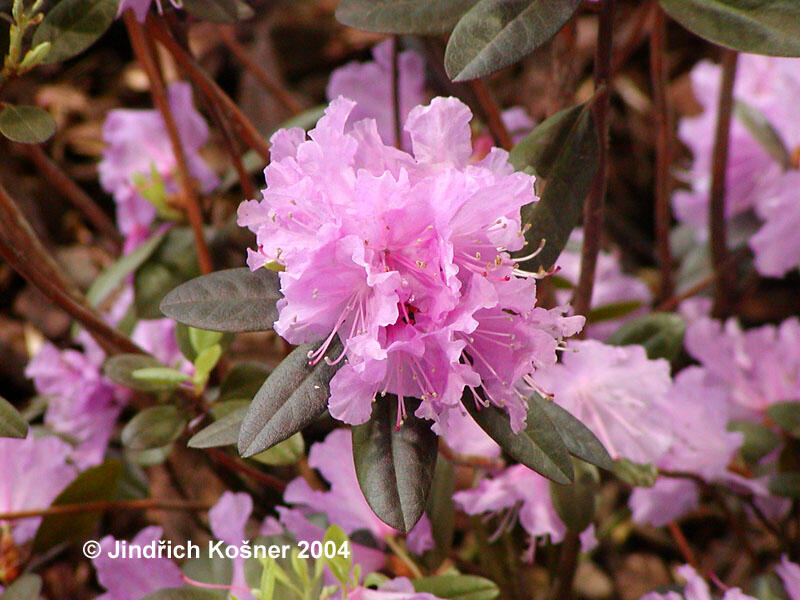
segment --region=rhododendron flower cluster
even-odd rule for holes
[[[417,416],[445,421],[449,410],[459,410],[462,390],[482,388],[486,400],[509,411],[515,431],[523,427],[527,404],[514,385],[536,368],[554,363],[559,340],[580,330],[584,317],[564,317],[565,309],[546,310],[535,306],[535,283],[508,254],[523,247],[519,208],[536,200],[531,176],[514,172],[504,151],[494,149],[484,160],[470,165],[470,110],[455,98],[438,98],[411,111],[404,126],[412,141],[413,156],[383,143],[373,120],[368,119],[346,126],[355,103],[342,97],[332,102],[307,141],[301,129],[281,130],[272,137],[272,161],[265,171],[267,186],[261,201],[247,201],[239,207],[239,223],[256,233],[258,251],[249,251],[248,265],[255,270],[275,261],[283,266],[276,332],[293,344],[324,341],[310,359],[312,363],[322,359],[335,335],[344,341],[344,351],[332,360],[344,363],[331,381],[330,414],[352,425],[368,420],[376,396],[387,392],[400,397],[398,420],[402,420],[405,396],[423,399]]]

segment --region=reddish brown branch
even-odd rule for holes
[[[400,103],[399,78],[400,77],[399,68],[399,48],[400,42],[398,36],[393,36],[391,43],[391,89],[394,141],[394,146],[400,150],[402,146],[402,129]]]
[[[79,514],[93,512],[104,512],[126,510],[154,510],[177,511],[205,511],[210,509],[211,505],[205,502],[186,500],[163,500],[151,498],[143,499],[89,502],[78,504],[69,504],[47,507],[49,508],[0,513],[0,521],[8,521],[28,518]]]
[[[486,119],[488,128],[497,143],[504,149],[509,150],[513,147],[513,142],[509,133],[502,119],[502,115],[501,110],[488,87],[481,79],[476,79],[469,82],[469,86],[473,92]]]
[[[241,460],[235,458],[229,455],[225,452],[216,448],[209,448],[204,450],[213,461],[232,470],[237,471],[256,482],[282,493],[286,487],[286,482],[272,475],[253,467]]]

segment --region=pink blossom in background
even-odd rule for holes
[[[103,138],[107,145],[98,167],[101,184],[106,191],[112,194],[117,204],[117,220],[120,231],[127,238],[132,236],[135,242],[139,242],[146,238],[156,214],[156,208],[139,193],[134,182],[136,175],[142,176],[149,182],[153,167],[161,175],[169,193],[177,192],[177,185],[174,175],[176,164],[168,134],[160,114],[157,110],[116,109],[109,112],[103,127]],[[191,86],[187,83],[179,82],[170,85],[168,91],[170,104],[181,139],[191,175],[199,181],[201,190],[207,192],[216,187],[219,181],[216,175],[207,165],[199,154],[199,149],[208,141],[209,132],[206,122],[193,106]],[[126,251],[132,250],[131,244],[126,244]]]
[[[609,346],[593,340],[569,341],[561,363],[535,373],[535,381],[541,389],[553,395],[554,400],[586,425],[599,438],[613,458],[624,458],[641,463],[656,462],[670,446],[673,437],[664,422],[671,384],[669,363],[665,359],[649,360],[642,346],[634,345],[621,347]]]
[[[321,513],[326,515],[330,524],[338,525],[349,535],[358,530],[369,530],[380,544],[386,535],[403,535],[379,519],[372,511],[364,497],[359,486],[353,461],[351,433],[349,429],[336,429],[327,435],[324,441],[313,444],[309,452],[308,464],[319,471],[331,487],[326,491],[312,489],[304,478],[297,478],[290,482],[284,493],[284,502],[302,509],[306,514]],[[423,517],[407,536],[407,544],[410,550],[416,554],[421,554],[433,546],[431,527],[427,517]]]
[[[800,600],[800,565],[793,562],[789,561],[786,555],[781,557],[781,563],[774,569],[782,581],[790,600]]]
[[[54,436],[35,438],[30,433],[26,439],[0,438],[0,513],[48,508],[58,495],[77,475],[76,468],[66,462],[72,448],[68,444]],[[11,522],[0,521],[0,526],[9,527],[15,543],[22,544],[33,539],[42,517],[16,520]]]
[[[701,578],[699,574],[689,565],[683,565],[677,569],[677,574],[687,581],[683,590],[683,595],[673,591],[662,593],[652,592],[642,596],[641,600],[712,600],[712,595],[707,582]],[[722,600],[756,600],[756,599],[743,593],[740,588],[728,588],[722,596]]]
[[[532,557],[537,538],[548,535],[552,543],[560,543],[566,534],[567,528],[558,516],[552,504],[548,479],[522,465],[514,465],[489,478],[482,479],[475,488],[456,492],[453,497],[454,502],[465,512],[470,515],[494,514],[503,515],[501,528],[518,519],[521,526],[532,538],[528,557]],[[581,536],[583,548],[587,551],[596,545],[593,527],[589,527]]]
[[[523,247],[519,207],[536,200],[532,177],[512,171],[505,152],[495,149],[481,161],[471,165],[470,111],[455,98],[438,98],[409,112],[405,128],[412,140],[413,156],[383,143],[372,119],[348,125],[354,103],[341,97],[331,103],[307,141],[302,129],[283,130],[274,134],[272,161],[265,171],[267,185],[262,201],[246,201],[239,207],[239,223],[256,233],[257,251],[249,250],[248,265],[254,270],[273,260],[284,264],[275,330],[292,344],[326,340],[311,361],[321,360],[335,334],[345,342],[345,352],[335,360],[348,359],[331,381],[330,412],[335,418],[356,425],[370,417],[373,399],[383,391],[400,396],[400,422],[405,396],[423,399],[416,415],[442,422],[453,409],[459,409],[463,389],[482,387],[489,401],[508,410],[515,430],[523,428],[527,404],[514,385],[536,368],[555,363],[558,341],[581,330],[583,317],[564,317],[564,309],[545,310],[535,307],[535,283],[517,269],[508,252]]]
[[[121,0],[118,11],[118,15],[120,15],[128,8],[132,9],[138,21],[142,23],[146,20],[147,13],[153,1],[154,0]],[[182,2],[179,0],[169,0],[175,8],[182,8]],[[162,7],[161,0],[155,0],[159,13],[162,13]]]
[[[100,541],[101,551],[98,557],[92,560],[100,585],[107,591],[96,600],[139,600],[152,593],[162,589],[183,587],[184,583],[181,577],[181,572],[177,565],[167,558],[140,558],[112,559],[107,555],[114,552],[117,540],[111,536],[107,536]],[[162,538],[162,528],[155,526],[150,526],[140,531],[128,544],[136,546],[145,546]]]
[[[348,592],[347,598],[354,600],[439,600],[438,597],[428,593],[419,593],[415,592],[412,582],[407,578],[401,577],[388,581],[383,584],[376,590],[360,587]]]
[[[211,530],[216,539],[224,541],[228,546],[241,547],[243,543],[249,539],[245,533],[245,527],[253,509],[253,503],[251,497],[245,493],[233,493],[228,491],[223,494],[216,504],[209,512],[209,521]],[[234,597],[238,600],[255,600],[253,596],[245,590],[249,589],[245,576],[245,561],[243,557],[238,556],[232,559],[233,574],[231,582],[232,592],[230,597]]]

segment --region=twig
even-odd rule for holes
[[[722,73],[717,110],[717,117],[712,164],[712,178],[709,203],[710,244],[712,263],[717,274],[715,282],[715,296],[713,314],[717,317],[725,317],[730,308],[731,280],[723,271],[728,261],[727,235],[725,218],[726,173],[728,164],[730,133],[734,100],[733,94],[737,68],[738,52],[724,48],[722,62]]]
[[[15,144],[16,148],[35,165],[45,180],[55,188],[85,216],[98,232],[108,237],[114,243],[114,250],[118,251],[121,247],[122,237],[112,221],[109,217],[84,190],[79,187],[47,154],[39,144]]]
[[[699,570],[699,565],[690,545],[679,525],[676,521],[673,521],[668,524],[668,528],[680,551],[683,557],[694,569]]]
[[[598,96],[593,107],[596,126],[598,131],[599,139],[598,168],[588,197],[584,207],[583,242],[579,280],[572,300],[572,304],[576,314],[587,315],[590,307],[603,224],[603,214],[608,172],[608,146],[609,130],[608,117],[611,69],[611,58],[613,43],[613,29],[615,6],[615,0],[603,0],[600,13],[594,72],[594,81]]]
[[[420,569],[398,542],[392,535],[386,535],[383,539],[392,551],[409,569],[415,578],[422,578],[423,574]]]
[[[645,38],[650,20],[653,13],[650,6],[645,3],[642,3],[632,27],[625,42],[620,44],[619,50],[615,51],[613,55],[612,66],[612,73],[617,74],[619,70],[623,67],[640,44]]]
[[[109,501],[99,501],[76,504],[69,504],[53,506],[43,509],[38,509],[0,513],[0,521],[8,521],[36,517],[41,517],[78,514],[92,512],[104,512],[126,510],[154,510],[177,511],[207,511],[213,506],[206,502],[187,500],[163,500],[151,498],[146,499],[140,499]]]
[[[655,0],[652,5],[655,17],[650,39],[650,65],[654,104],[654,113],[656,124],[655,220],[655,233],[661,285],[659,295],[662,300],[670,297],[673,292],[672,261],[670,242],[671,211],[670,202],[670,169],[672,158],[672,123],[667,94],[667,69],[665,65],[666,43],[666,30],[667,16]]]
[[[164,121],[170,140],[176,163],[177,178],[181,190],[182,202],[193,232],[198,254],[198,259],[201,272],[206,274],[213,271],[213,264],[203,231],[203,220],[199,202],[184,151],[179,131],[170,107],[167,92],[158,65],[154,59],[155,50],[135,16],[132,10],[128,8],[123,15],[133,49],[138,61],[148,77],[151,96]]]
[[[147,22],[148,31],[167,49],[176,61],[181,69],[195,84],[202,93],[212,102],[218,104],[223,112],[230,118],[238,133],[248,146],[256,151],[265,162],[269,162],[269,144],[231,99],[216,83],[213,79],[200,68],[193,56],[184,50],[161,25],[157,20],[149,18]]]
[[[447,459],[456,464],[469,467],[494,471],[505,468],[505,461],[500,458],[491,458],[482,456],[462,454],[456,452],[445,442],[443,438],[439,438],[439,452]]]
[[[258,62],[253,59],[244,47],[237,39],[233,30],[227,27],[219,27],[217,31],[224,44],[248,72],[255,77],[270,94],[291,114],[298,114],[304,110],[304,106],[277,80],[272,77]]]
[[[551,600],[565,600],[572,597],[572,591],[574,578],[577,567],[578,557],[580,549],[580,537],[578,533],[568,530],[561,545],[560,558],[557,575],[554,584],[553,590],[550,596]]]
[[[399,46],[400,44],[399,37],[394,35],[391,41],[391,91],[394,134],[394,146],[398,149],[402,149],[402,129],[400,105],[399,79],[400,75],[399,70]]]
[[[233,470],[237,471],[253,480],[281,493],[286,489],[286,482],[272,475],[255,468],[242,461],[230,456],[225,452],[216,448],[209,448],[204,450],[214,461]]]
[[[473,92],[485,116],[489,130],[497,143],[505,150],[510,150],[513,146],[513,142],[509,133],[503,121],[500,108],[485,83],[481,79],[476,79],[469,82],[469,85]]]

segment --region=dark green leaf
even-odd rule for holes
[[[435,470],[438,450],[438,439],[431,429],[429,422],[413,415],[419,401],[405,399],[407,416],[400,428],[396,427],[397,397],[388,394],[374,403],[371,418],[367,423],[352,428],[353,453],[355,467],[360,487],[367,502],[378,517],[387,524],[403,532],[410,531],[423,514]]]
[[[309,365],[308,354],[319,346],[307,344],[298,347],[283,360],[268,377],[255,396],[241,427],[238,443],[239,453],[246,458],[268,449],[293,435],[314,421],[326,410],[329,393],[329,383],[339,365],[328,365],[323,359],[313,366]],[[336,356],[342,347],[337,338],[330,346],[327,353]]]
[[[541,410],[534,419],[529,415],[526,429],[516,434],[512,431],[507,413],[492,405],[477,409],[473,397],[469,394],[462,397],[462,403],[481,428],[501,446],[511,457],[540,474],[559,483],[566,484],[572,481],[573,473],[571,460],[566,446],[553,423]]]
[[[485,578],[469,575],[439,575],[419,578],[412,581],[415,591],[419,593],[429,593],[439,598],[451,600],[492,600],[500,595],[497,585]]]
[[[643,301],[622,301],[597,307],[590,310],[587,316],[587,324],[592,324],[621,318],[626,316],[637,310],[643,305]]]
[[[336,11],[336,17],[341,23],[356,28],[384,33],[411,34],[427,35],[449,32],[456,24],[463,14],[475,4],[478,0],[342,0]]]
[[[766,411],[767,414],[772,421],[782,429],[794,437],[800,438],[800,402],[781,402],[770,405]]]
[[[5,589],[0,595],[0,600],[37,600],[40,596],[42,585],[42,580],[37,574],[24,574]]]
[[[168,391],[174,388],[174,384],[167,384],[160,382],[148,381],[134,377],[133,373],[137,370],[151,368],[161,368],[165,366],[152,356],[140,354],[121,354],[110,358],[104,363],[103,370],[105,375],[114,382],[137,391],[150,392]]]
[[[10,140],[21,143],[31,144],[44,142],[56,132],[56,124],[49,112],[36,106],[24,105],[14,105],[8,104],[0,113],[0,133]]]
[[[234,23],[238,21],[251,18],[254,14],[252,8],[244,2],[240,0],[182,0],[183,8],[192,15],[200,19],[218,23]]]
[[[168,317],[196,328],[215,331],[237,332],[270,330],[277,317],[276,303],[281,297],[277,273],[263,268],[253,272],[246,268],[236,268],[216,272],[193,279],[181,285],[167,294],[161,303],[160,309]]]
[[[661,6],[671,17],[696,34],[716,44],[744,52],[778,56],[800,56],[800,4],[795,0],[660,0]]]
[[[755,140],[759,142],[768,154],[787,170],[791,165],[791,155],[780,134],[768,120],[763,113],[748,103],[737,99],[734,106],[734,113],[736,117],[745,127]]]
[[[651,464],[644,464],[636,463],[624,458],[615,460],[614,474],[621,480],[629,485],[637,487],[652,487],[655,483],[658,477],[658,472],[655,466]]]
[[[60,0],[46,15],[43,21],[36,30],[32,40],[32,46],[36,46],[44,42],[51,42],[51,47],[43,61],[46,65],[63,61],[84,51],[103,35],[113,22],[118,12],[118,0]]]
[[[162,405],[145,409],[138,413],[123,429],[121,433],[121,439],[123,446],[130,450],[137,451],[157,449],[166,447],[179,438],[187,426],[187,420],[185,414],[174,405]]]
[[[461,18],[450,36],[445,55],[445,67],[448,75],[455,81],[464,81],[488,75],[519,60],[552,38],[569,20],[583,0],[481,0]]]
[[[560,518],[571,531],[578,533],[582,532],[590,525],[594,518],[599,485],[599,475],[595,467],[581,461],[574,461],[575,473],[575,481],[569,485],[563,485],[551,482],[550,487],[550,494],[554,509]]]
[[[249,408],[245,406],[228,414],[206,427],[191,438],[188,443],[188,446],[194,448],[206,448],[232,445],[236,445],[239,438],[239,434],[242,422]]]
[[[28,425],[13,405],[0,396],[0,437],[15,438],[24,439],[27,435],[28,429]]]
[[[434,554],[435,564],[432,566],[437,567],[448,556],[453,544],[455,527],[455,506],[452,498],[455,491],[455,470],[451,462],[439,455],[435,468],[431,490],[426,509],[431,525],[432,533],[435,545]]]
[[[746,594],[761,600],[789,600],[781,581],[775,573],[768,573],[756,577],[750,581],[745,589]]]
[[[525,269],[536,272],[539,268],[547,270],[552,267],[566,245],[572,231],[581,219],[584,201],[590,190],[592,181],[597,170],[598,139],[590,102],[555,115],[537,127],[532,134],[526,149],[518,154],[518,160],[528,159],[535,162],[529,164],[534,170],[539,169],[541,175],[547,177],[546,186],[539,201],[522,207],[522,222],[525,229],[526,247],[519,254],[530,254],[544,244],[537,256],[525,263]]]
[[[188,587],[186,588],[166,588],[147,595],[141,600],[216,600],[220,597],[211,590],[200,589],[195,587]]]
[[[663,358],[672,361],[677,357],[682,347],[686,324],[682,317],[673,313],[656,312],[634,319],[624,324],[608,338],[607,343],[620,346],[638,344],[645,348],[648,358],[652,359]]]
[[[728,431],[739,431],[744,434],[744,441],[739,451],[742,457],[747,463],[755,464],[779,446],[781,442],[781,438],[768,427],[762,424],[744,420],[733,420],[728,425]]]
[[[95,467],[91,468],[83,472],[65,489],[54,499],[53,506],[88,503],[114,500],[123,471],[121,463],[113,459]],[[82,539],[90,534],[102,514],[101,512],[89,512],[76,514],[46,516],[38,529],[33,544],[34,552],[42,552],[60,543]],[[47,481],[40,484],[46,485]]]
[[[266,379],[269,374],[269,370],[263,363],[255,362],[244,362],[235,364],[222,382],[220,388],[218,402],[222,402],[227,400],[240,399],[252,400]]]
[[[777,496],[796,499],[800,499],[800,473],[796,472],[784,472],[772,476],[769,481],[769,492]]]
[[[564,142],[580,119],[586,105],[580,104],[563,110],[548,118],[538,125],[512,148],[509,154],[509,160],[517,170],[523,170],[530,167],[538,177],[549,178],[563,148]]]
[[[534,410],[538,409],[545,413],[557,430],[569,453],[573,456],[589,463],[608,470],[614,470],[614,462],[603,445],[590,429],[565,409],[554,402],[546,400],[535,394],[531,399],[532,410],[527,419],[537,418]]]

